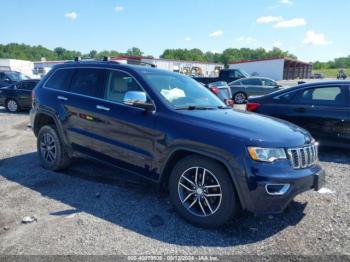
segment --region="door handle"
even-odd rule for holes
[[[66,101],[69,99],[63,96],[57,96],[58,101],[59,100]]]
[[[297,108],[293,110],[296,112],[303,113],[307,110],[304,108]]]
[[[110,111],[110,108],[99,105],[97,105],[96,108],[100,110],[106,111]]]

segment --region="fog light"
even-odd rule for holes
[[[270,195],[283,195],[287,192],[290,187],[290,184],[266,184],[265,188],[267,193]]]

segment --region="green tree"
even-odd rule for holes
[[[126,53],[127,55],[132,56],[143,56],[143,52],[138,48],[137,47],[133,47],[129,49],[128,49]]]

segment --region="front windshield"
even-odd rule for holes
[[[252,76],[244,70],[242,69],[240,69],[240,71],[244,77],[248,78]]]
[[[152,72],[143,72],[145,78],[148,83],[159,96],[165,101],[172,106],[177,109],[187,108],[191,107],[196,108],[215,108],[226,107],[224,103],[207,89],[199,83],[191,78],[178,74],[172,74]]]
[[[17,72],[6,72],[6,75],[13,81],[20,81],[29,79],[30,78],[26,76],[21,73]]]

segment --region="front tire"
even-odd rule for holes
[[[170,198],[175,208],[181,216],[191,223],[204,227],[217,227],[222,225],[232,218],[236,212],[238,206],[234,187],[228,173],[222,165],[216,161],[201,156],[193,155],[181,159],[175,166],[169,178],[169,186]]]
[[[12,113],[15,113],[20,111],[20,107],[18,103],[15,99],[8,99],[6,102],[6,110],[7,110]]]
[[[247,100],[247,95],[243,92],[237,92],[234,96],[233,98],[236,104],[244,104]]]
[[[39,156],[40,161],[43,168],[54,171],[58,171],[66,168],[71,164],[71,159],[67,153],[64,146],[62,141],[61,141],[57,132],[54,126],[50,125],[46,125],[41,128],[38,135],[37,144],[37,148]]]

